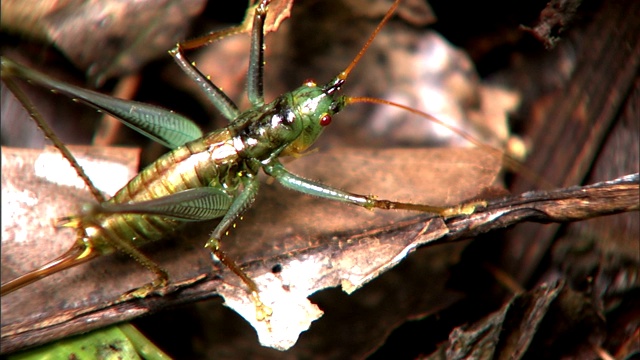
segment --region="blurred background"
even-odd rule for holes
[[[457,358],[473,357],[558,358],[604,358],[629,359],[640,354],[639,312],[640,221],[636,212],[568,224],[524,224],[453,244],[420,248],[399,265],[349,296],[336,288],[315,293],[311,299],[325,312],[287,353],[261,347],[252,328],[216,297],[137,319],[132,322],[169,354],[177,358]],[[425,111],[524,162],[524,168],[544,180],[544,184],[514,169],[505,169],[501,187],[514,194],[544,187],[564,187],[608,180],[639,171],[640,97],[640,3],[633,1],[434,1],[406,0],[378,37],[342,89],[346,95],[381,97]],[[57,79],[121,97],[160,105],[190,117],[209,132],[228,123],[172,61],[167,52],[176,42],[243,22],[247,5],[237,1],[224,5],[199,0],[93,1],[66,1],[61,3],[2,1],[2,55],[44,72]],[[283,22],[269,25],[266,43],[265,98],[269,101],[311,79],[324,84],[347,66],[391,4],[384,0],[339,0],[283,2],[273,0],[269,15]],[[454,134],[408,112],[378,105],[356,104],[339,115],[316,146],[321,152],[378,148],[466,147],[468,143]],[[69,144],[120,145],[142,147],[141,164],[148,164],[167,150],[87,108],[33,86],[23,87],[59,135]],[[189,58],[244,110],[250,106],[245,94],[249,36],[241,33],[188,53]],[[2,84],[2,146],[40,148],[46,142]]]

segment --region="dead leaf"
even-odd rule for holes
[[[413,214],[399,212],[369,211],[310,197],[284,190],[280,186],[264,184],[255,207],[224,242],[223,248],[242,263],[250,263],[247,270],[261,288],[263,300],[275,309],[270,326],[276,330],[310,322],[318,316],[306,298],[317,290],[342,284],[345,290],[352,291],[404,258],[406,254],[428,239],[410,233],[383,241],[368,229],[383,229],[389,225],[398,225]],[[337,149],[327,154],[312,154],[296,161],[295,171],[351,191],[368,193],[370,189],[382,197],[418,202],[457,203],[476,194],[494,181],[499,169],[499,159],[470,149],[453,150],[385,150]],[[49,326],[107,305],[124,292],[148,282],[151,274],[126,257],[116,255],[103,258],[50,277],[3,297],[2,307],[3,337],[27,329],[30,322],[38,323],[43,318],[50,318]],[[51,187],[33,175],[33,162],[40,156],[33,152],[31,156],[23,154],[11,161],[6,161],[3,181],[12,181],[9,174],[16,174],[17,184],[3,187],[4,199],[16,198],[14,194],[31,193],[37,206],[29,207],[28,216],[18,224],[3,220],[3,226],[12,231],[10,236],[3,237],[3,282],[29,270],[46,259],[52,259],[73,242],[73,232],[48,234],[42,239],[32,224],[35,218],[47,230],[49,219],[67,215],[81,202],[90,200],[71,197],[56,186]],[[143,250],[168,271],[174,284],[213,273],[210,255],[202,247],[215,223],[205,223],[185,230],[182,241],[169,241]],[[255,310],[239,280],[225,269],[222,273],[224,281],[215,287],[216,292],[225,296],[227,303],[255,323]],[[262,335],[262,343],[281,348],[293,345],[300,329],[294,332],[268,331]],[[310,315],[286,320],[290,316],[293,302]],[[276,275],[271,270],[276,264],[263,259],[281,259],[282,270]],[[30,238],[31,247],[24,244],[10,245],[15,238]],[[453,179],[468,179],[451,189]],[[34,187],[29,191],[18,188],[21,183]],[[346,237],[328,238],[322,234],[341,234]],[[10,156],[13,151],[4,147],[2,156]],[[258,329],[264,327],[264,322],[256,322]],[[44,212],[38,213],[40,206],[44,206]],[[51,244],[43,249],[42,242]],[[10,206],[2,206],[12,213]]]

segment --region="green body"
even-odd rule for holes
[[[320,123],[322,117],[342,107],[318,87],[306,85],[282,96],[271,103],[244,112],[227,127],[213,132],[168,152],[143,170],[111,198],[108,203],[121,204],[146,201],[164,197],[190,189],[211,187],[222,190],[233,200],[241,191],[243,180],[257,181],[255,177],[262,166],[271,164],[285,151],[291,154],[303,151],[316,140],[322,130]],[[130,213],[96,214],[101,229],[89,240],[95,246],[101,247],[109,243],[100,236],[101,232],[115,232],[135,242],[137,246],[144,243],[161,239],[176,228],[183,221],[166,216]],[[228,212],[228,207],[218,209],[217,218]]]

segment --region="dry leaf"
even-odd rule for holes
[[[321,313],[305,298],[318,290],[342,284],[343,290],[352,291],[404,258],[406,254],[428,239],[420,238],[418,233],[401,236],[381,244],[372,229],[384,228],[389,224],[396,226],[415,215],[401,212],[368,211],[351,206],[313,198],[282,189],[278,184],[264,184],[257,203],[228,238],[223,239],[223,248],[243,263],[250,262],[247,270],[261,288],[261,297],[275,310],[271,323],[273,331],[266,331],[264,322],[255,322],[255,309],[248,299],[244,285],[224,268],[222,272],[223,282],[213,289],[225,297],[228,304],[263,331],[260,341],[273,347],[284,348],[292,346],[297,336]],[[499,170],[499,160],[478,150],[438,150],[400,149],[392,150],[337,149],[327,154],[311,154],[290,164],[290,168],[299,173],[348,190],[367,193],[371,191],[386,198],[436,203],[457,203],[478,193],[493,182]],[[29,322],[39,323],[46,317],[50,325],[107,305],[124,292],[148,282],[153,275],[125,256],[106,257],[50,277],[2,298],[3,337],[18,331],[17,324],[24,329]],[[23,193],[32,194],[34,204],[19,224],[3,221],[8,236],[3,236],[3,282],[29,270],[46,259],[53,259],[73,241],[73,231],[52,233],[48,226],[49,219],[69,214],[80,203],[91,199],[71,197],[67,193],[78,194],[77,190],[51,185],[33,175],[33,161],[42,155],[37,152],[17,152],[4,147],[2,154],[12,161],[3,161],[3,181],[10,185],[3,185],[3,199],[12,199]],[[145,248],[144,252],[168,270],[174,283],[194,281],[204,275],[212,276],[212,264],[208,252],[202,247],[215,223],[210,222],[184,229],[172,240]],[[40,230],[32,227],[35,220],[49,232],[41,239]],[[292,318],[292,303],[298,304],[303,314]],[[29,237],[31,246],[13,241]],[[279,263],[282,269],[276,275],[270,270]],[[12,213],[20,213],[6,204],[3,208]],[[33,187],[29,190],[18,188],[22,184]],[[301,326],[286,332],[294,324]],[[116,155],[121,149],[110,149]]]

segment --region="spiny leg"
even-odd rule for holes
[[[267,6],[271,0],[262,0],[255,10],[252,31],[247,86],[247,92],[250,103],[256,107],[264,105],[263,89],[264,67],[264,23],[267,13]]]
[[[251,28],[251,49],[249,55],[249,71],[247,85],[247,91],[250,103],[254,106],[260,106],[264,104],[263,89],[264,67],[264,22],[267,15],[267,7],[272,0],[262,0],[256,5],[253,20],[253,24]],[[180,43],[173,51],[180,51],[196,49],[203,46],[208,45],[227,36],[238,34],[246,30],[246,25],[243,24],[238,26],[208,34],[195,39]]]
[[[169,281],[168,273],[152,260],[137,249],[132,242],[126,239],[122,239],[117,236],[90,219],[89,221],[85,221],[85,229],[93,228],[102,234],[109,245],[129,255],[139,263],[157,276],[152,282],[127,292],[119,297],[118,302],[128,300],[132,298],[143,298],[157,290],[166,287]]]
[[[236,27],[218,32],[214,32],[199,38],[177,44],[169,53],[185,73],[198,84],[213,105],[230,121],[234,120],[240,113],[235,103],[217,86],[206,76],[200,72],[194,64],[189,61],[185,55],[184,51],[201,47],[227,36],[244,32],[244,25]],[[253,106],[260,106],[264,104],[263,91],[264,45],[264,36],[263,29],[267,11],[267,6],[271,0],[262,0],[255,10],[252,30],[247,89],[249,100]]]
[[[242,33],[247,30],[248,25],[246,21],[241,24],[237,26],[232,27],[223,29],[218,31],[214,31],[209,33],[190,40],[184,41],[180,43],[182,49],[187,50],[193,50],[205,46],[222,39],[226,37]],[[256,8],[260,6],[264,8],[272,1],[270,0],[261,0],[260,4],[254,6]]]
[[[238,117],[240,113],[236,104],[217,86],[206,76],[199,71],[186,57],[180,44],[177,44],[169,53],[180,67],[203,91],[209,100],[221,113],[224,117],[231,121]]]
[[[324,184],[306,179],[291,173],[279,161],[275,161],[263,167],[265,172],[276,179],[284,187],[310,195],[317,196],[323,198],[356,205],[369,209],[377,208],[387,210],[392,209],[416,211],[436,214],[443,217],[449,217],[459,215],[465,215],[473,213],[476,207],[484,204],[484,202],[477,202],[459,205],[452,207],[445,207],[433,206],[425,204],[416,204],[385,200],[380,200],[370,195],[365,195],[355,194],[343,191]]]
[[[223,252],[220,246],[220,241],[222,237],[245,210],[249,208],[255,200],[259,186],[260,185],[256,177],[242,177],[244,188],[238,197],[236,197],[223,218],[212,233],[205,247],[210,249],[213,255],[228,268],[241,279],[248,289],[250,296],[256,307],[256,317],[259,321],[267,319],[272,313],[272,309],[263,304],[259,296],[259,290],[257,284],[230,258]]]
[[[107,200],[102,193],[98,190],[86,174],[83,169],[71,153],[60,139],[46,122],[42,116],[37,110],[34,104],[30,101],[26,95],[14,82],[11,78],[11,69],[9,63],[4,59],[2,59],[2,78],[7,86],[26,110],[29,112],[29,115],[34,121],[40,130],[44,133],[45,137],[51,140],[54,145],[75,170],[77,174],[84,182],[94,197],[99,202],[103,202]]]

